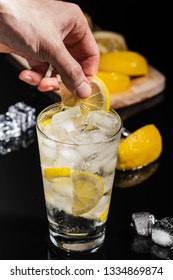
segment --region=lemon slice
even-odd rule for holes
[[[99,71],[104,71],[121,73],[126,75],[133,76],[146,75],[148,72],[148,66],[147,61],[144,56],[143,56],[136,52],[128,51],[122,51],[118,52],[112,52],[104,54],[101,55],[100,60]]]
[[[41,124],[42,126],[46,126],[51,122],[51,118],[44,120]]]
[[[107,218],[109,212],[110,202],[111,201],[109,201],[104,212],[100,215],[99,220],[102,222],[104,222]]]
[[[71,93],[65,86],[63,83],[60,83],[60,92],[62,107],[65,109],[70,108],[68,107],[80,106],[82,114],[88,113],[89,112],[93,110],[101,109],[107,112],[109,112],[110,108],[110,95],[108,90],[105,84],[102,79],[95,75],[92,80],[91,82],[92,94],[87,98],[83,99],[73,95]]]
[[[128,88],[130,83],[130,79],[129,76],[123,74],[112,72],[107,72],[99,71],[97,75],[99,75],[97,76],[103,80],[106,85],[110,93],[110,94],[122,91]]]
[[[74,197],[72,211],[75,216],[81,215],[88,212],[96,206],[100,200],[104,193],[104,184],[101,178],[97,175],[87,172],[74,172],[72,173],[72,177],[74,192]]]
[[[110,31],[102,30],[97,31],[93,32],[95,39],[100,51],[100,53],[104,53],[118,51],[122,51],[127,50],[127,45],[124,36],[118,33]]]
[[[55,182],[57,177],[69,177],[70,175],[70,168],[68,167],[54,167],[56,168],[52,167],[48,167],[50,168],[46,168],[43,170],[43,174],[46,179],[52,182]]]
[[[156,126],[152,124],[150,124],[142,127],[132,133],[127,137],[123,140],[120,143],[118,151],[118,158],[117,169],[122,170],[133,169],[141,167],[150,164],[150,163],[155,161],[160,155],[162,151],[162,138],[160,133]]]

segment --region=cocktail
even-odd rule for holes
[[[73,100],[73,106],[67,106],[67,103],[72,105],[71,101],[65,103],[56,103],[44,109],[39,115],[37,119],[37,131],[40,155],[41,166],[46,206],[49,225],[50,238],[54,245],[67,252],[74,252],[95,251],[103,244],[105,236],[105,229],[109,208],[117,158],[117,151],[121,134],[121,120],[118,114],[107,106],[101,108],[97,106],[83,106],[83,101],[86,105],[86,100],[77,102]],[[95,82],[93,82],[93,96],[96,94]],[[95,78],[97,84],[102,82]]]

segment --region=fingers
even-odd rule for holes
[[[48,73],[49,65],[48,63],[44,63],[38,62],[32,60],[28,60],[28,62],[31,67],[31,69],[22,71],[19,75],[19,78],[23,81],[31,85],[37,86],[39,90],[43,92],[50,91],[55,91],[59,89],[59,84],[57,78],[55,77],[56,75],[56,71],[54,70],[48,74],[51,76],[55,76],[53,77],[46,77],[47,73]]]
[[[59,85],[58,81],[56,77],[43,77],[45,76],[41,73],[36,72],[32,70],[25,70],[20,73],[19,78],[23,81],[31,85],[37,86],[39,90],[43,92],[50,91],[56,91],[59,89]]]

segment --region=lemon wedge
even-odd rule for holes
[[[82,172],[74,172],[73,171],[72,176],[74,195],[72,211],[75,216],[78,216],[87,213],[97,205],[104,193],[104,184],[101,178],[97,175],[88,172],[84,172],[80,171]]]
[[[100,215],[99,220],[102,222],[104,222],[107,218],[109,212],[110,202],[110,200],[106,207],[106,210]]]
[[[136,52],[130,51],[120,51],[118,52],[114,52],[106,53],[101,55],[100,60],[99,71],[104,71],[121,73],[126,75],[133,76],[146,75],[148,72],[148,66],[147,61],[144,56]]]
[[[70,168],[68,167],[48,167],[50,168],[46,168],[43,170],[43,174],[46,179],[50,181],[54,181],[56,177],[69,177],[70,175]]]
[[[128,88],[130,83],[130,79],[129,76],[123,74],[112,72],[107,72],[99,71],[97,75],[98,77],[102,79],[102,80],[106,85],[108,89],[110,94],[122,91]]]
[[[123,35],[112,31],[103,30],[99,30],[93,32],[94,37],[99,48],[101,54],[104,53],[118,51],[122,51],[127,50],[127,45],[125,39]]]
[[[51,118],[47,119],[41,122],[42,127],[43,126],[47,126],[51,121]]]
[[[109,112],[110,108],[110,95],[106,85],[105,84],[102,79],[100,79],[96,74],[91,81],[92,94],[87,98],[83,99],[73,95],[72,94],[65,86],[63,83],[60,83],[60,92],[62,107],[65,109],[70,108],[68,107],[80,106],[82,114],[88,113],[89,112],[93,110],[101,109],[107,112]]]
[[[120,142],[118,152],[118,158],[117,169],[122,170],[133,169],[141,167],[149,164],[159,158],[160,155],[162,151],[162,138],[160,133],[156,126],[152,124],[150,124],[142,127],[130,134],[130,135]]]

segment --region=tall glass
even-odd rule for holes
[[[118,114],[112,108],[109,113],[100,110],[92,111],[87,114],[81,114],[80,107],[77,106],[62,112],[59,102],[46,108],[38,115],[37,122],[37,133],[39,146],[40,158],[43,182],[46,206],[51,240],[55,246],[69,253],[88,252],[94,252],[103,244],[105,236],[105,229],[109,208],[114,177],[117,159],[117,151],[121,134],[121,120]]]

